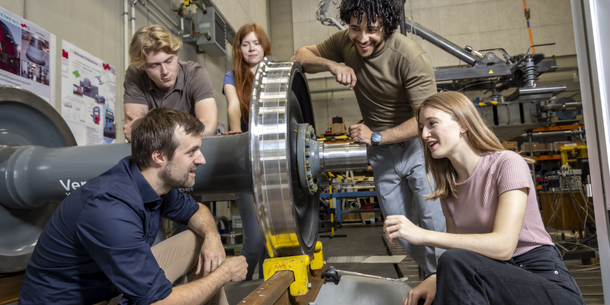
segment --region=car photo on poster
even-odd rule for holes
[[[39,35],[26,30],[23,30],[21,34],[21,51],[23,55],[23,58],[47,69],[49,68],[49,42]]]
[[[16,37],[20,37],[20,29],[14,25],[5,22],[0,19],[0,69],[20,76],[20,64],[21,66],[20,57],[20,51],[19,44],[15,38]]]

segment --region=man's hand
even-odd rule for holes
[[[219,236],[215,235],[209,235],[209,234],[205,236],[203,244],[200,251],[200,255],[197,267],[196,274],[199,274],[203,268],[203,275],[204,277],[215,270],[225,261],[226,255]]]
[[[420,299],[425,299],[424,305],[431,305],[436,293],[436,275],[432,275],[424,281],[417,286],[410,290],[403,300],[403,305],[417,305]]]
[[[353,69],[347,66],[334,62],[330,63],[329,72],[336,77],[336,81],[341,84],[346,86],[349,85],[351,90],[355,87],[357,80],[355,73]]]
[[[354,124],[356,125],[351,125],[349,128],[349,132],[354,142],[360,143],[364,143],[368,145],[372,145],[371,137],[373,133],[369,127],[363,124]]]
[[[245,256],[241,256],[231,257],[226,259],[222,266],[227,268],[227,273],[230,277],[230,282],[238,282],[242,281],[246,278],[248,266]]]

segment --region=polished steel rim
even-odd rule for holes
[[[296,138],[299,123],[307,123],[315,127],[308,87],[301,65],[297,62],[277,62],[271,57],[266,57],[259,65],[254,78],[250,112],[250,146],[252,166],[253,189],[261,230],[265,237],[268,253],[273,257],[312,254],[317,240],[318,214],[319,210],[318,201],[319,193],[309,194],[302,191],[298,179]]]

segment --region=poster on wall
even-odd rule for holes
[[[55,49],[55,36],[32,23],[0,7],[0,84],[19,87],[37,94],[53,106],[54,88],[53,84]]]
[[[116,68],[64,40],[62,42],[62,73],[61,112],[62,116],[69,126],[76,140],[78,145],[93,145],[111,143],[116,142],[115,117],[116,93]]]

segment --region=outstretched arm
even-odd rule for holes
[[[455,248],[468,250],[498,260],[510,260],[516,248],[523,223],[527,202],[527,188],[523,188],[505,192],[499,196],[498,206],[494,220],[494,225],[491,233],[479,234],[455,234],[431,231],[423,229],[415,225],[402,215],[392,215],[387,217],[383,227],[389,242],[394,243],[396,238],[402,238],[416,245],[427,245],[447,249]],[[454,220],[447,218],[448,223]],[[447,228],[454,228],[453,224]]]
[[[300,62],[306,73],[315,73],[328,71],[335,76],[337,82],[343,85],[349,85],[352,90],[356,84],[357,80],[355,73],[352,68],[328,59],[322,57],[318,49],[315,45],[310,45],[299,48],[296,53],[291,59]]]

